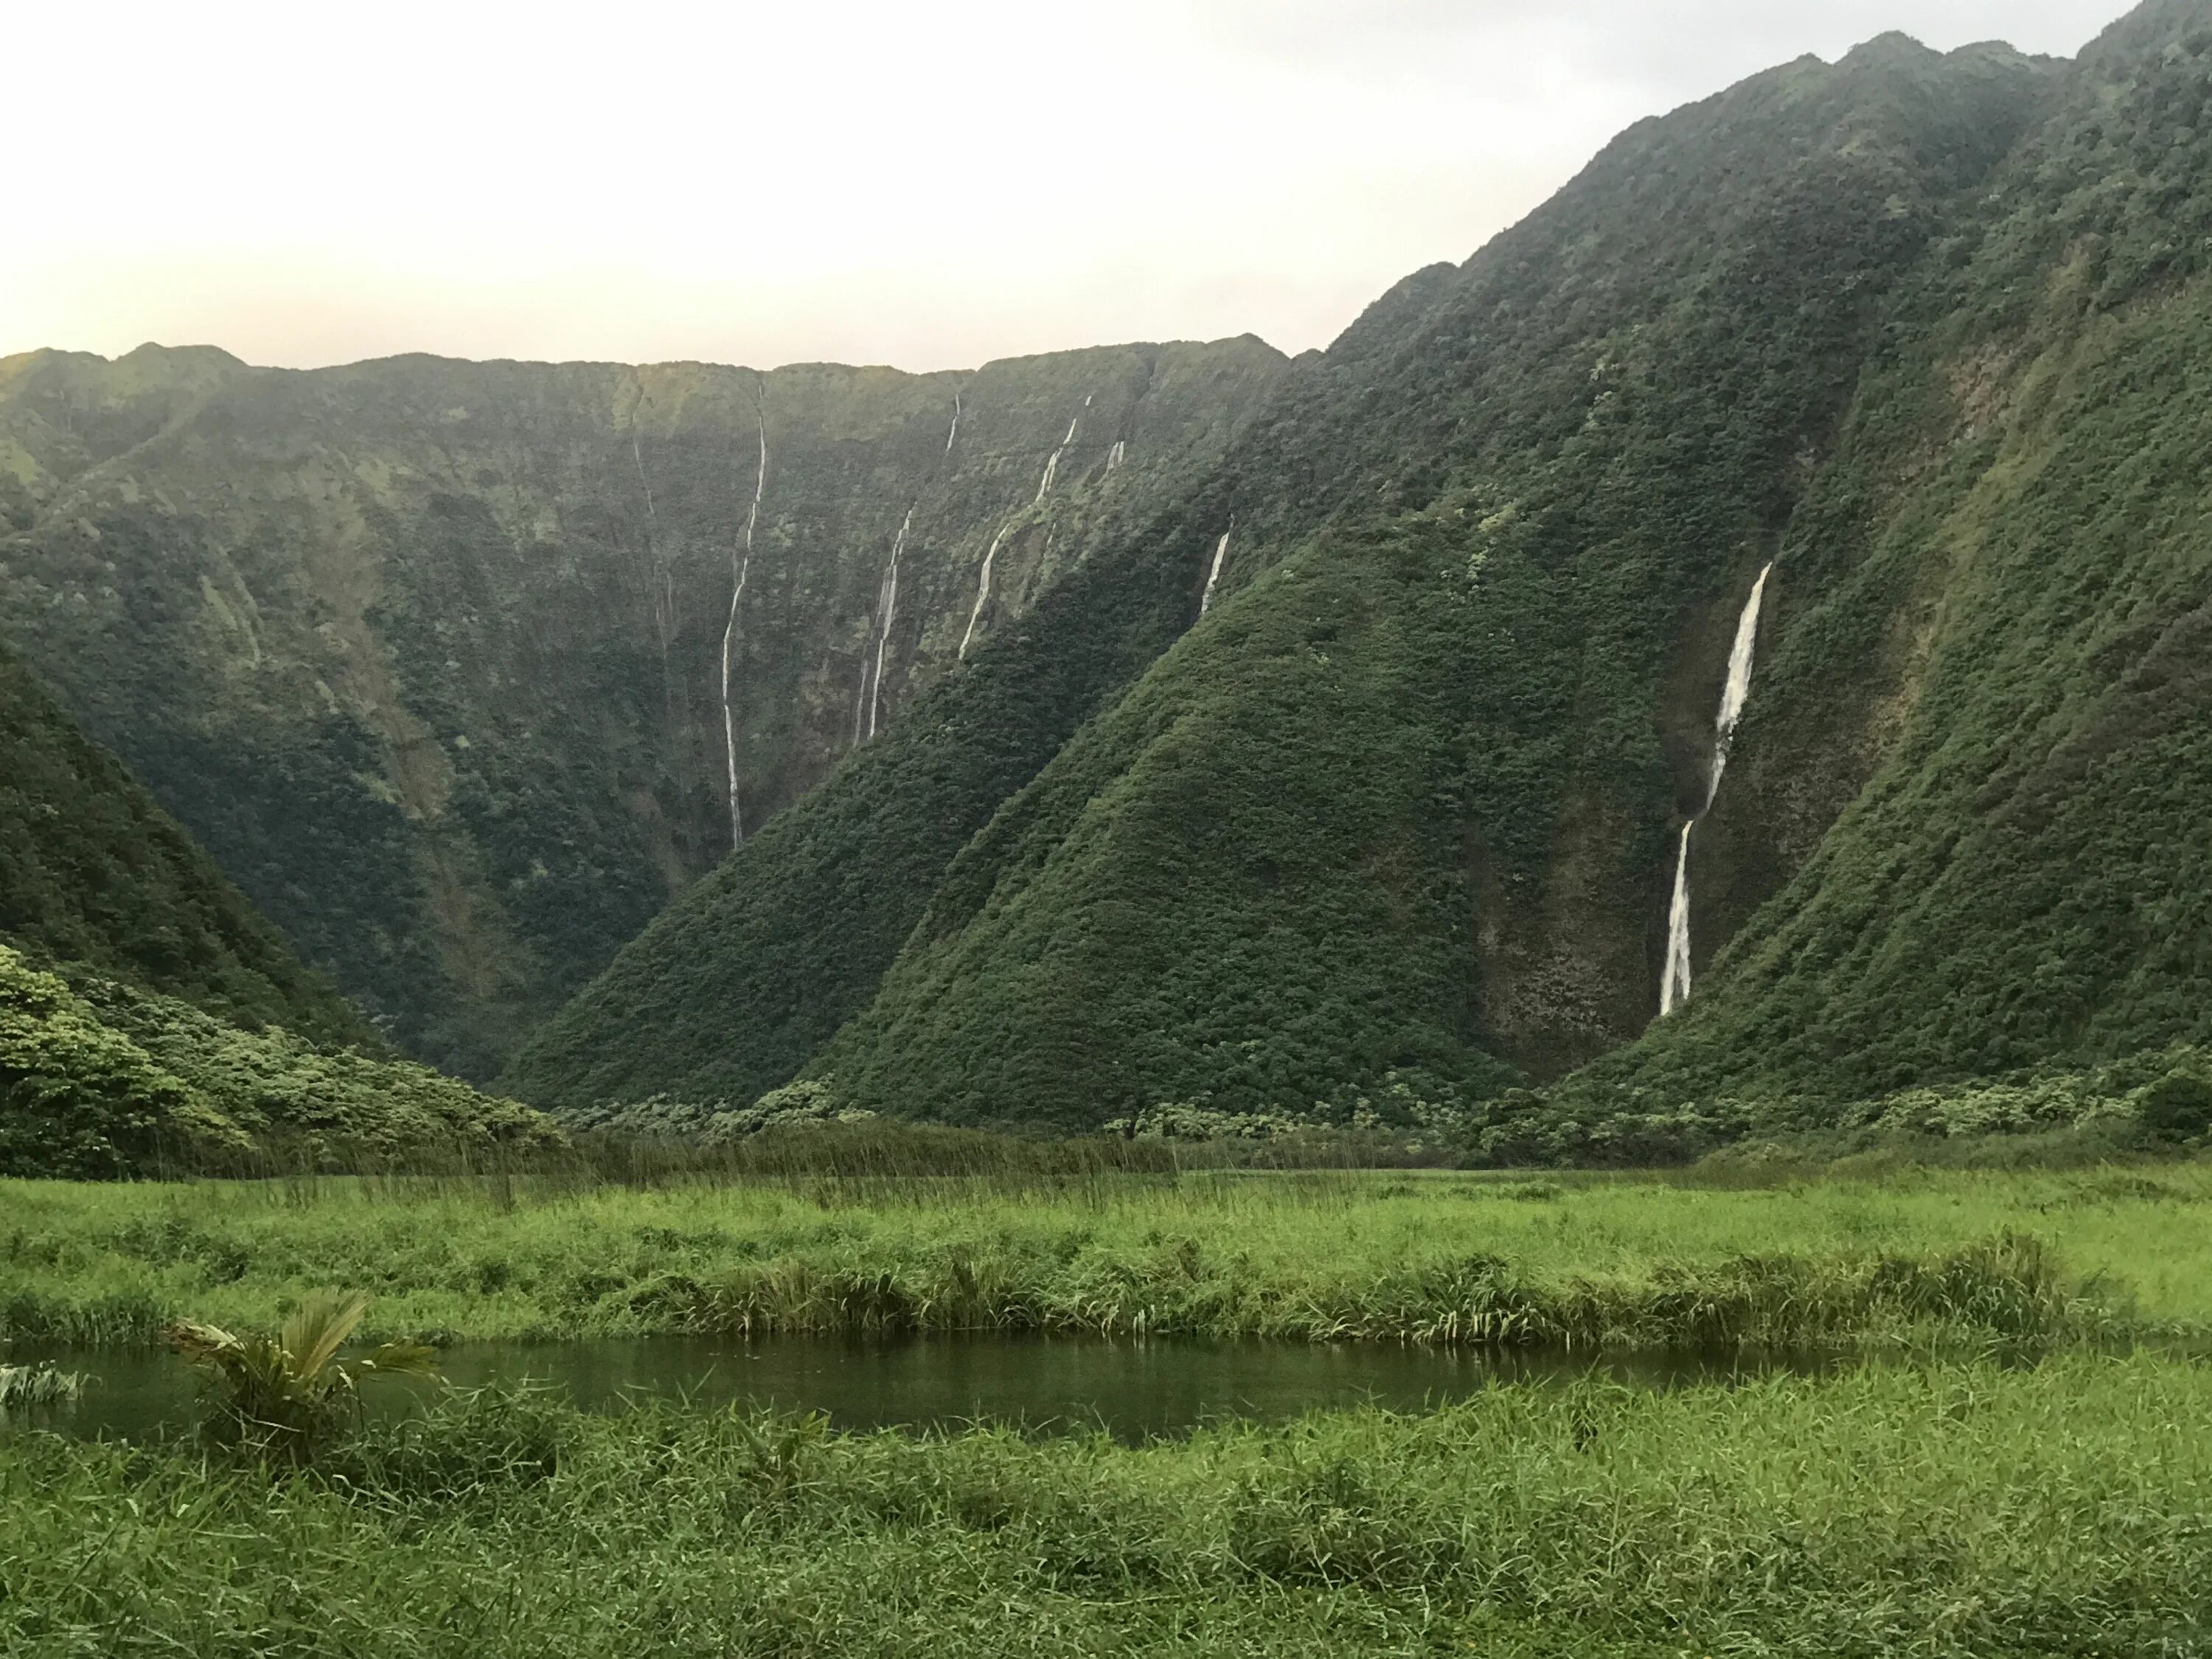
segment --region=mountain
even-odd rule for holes
[[[25,666],[0,651],[0,1174],[103,1177],[141,1173],[167,1162],[218,1169],[271,1156],[323,1164],[452,1148],[542,1146],[558,1135],[538,1114],[392,1057],[355,1010],[298,957],[112,757],[83,737]]]
[[[2124,1095],[2178,1135],[2212,1124],[2211,678],[2212,15],[2200,0],[2152,0],[2069,62],[1881,37],[1832,64],[1804,58],[1624,133],[1550,203],[1463,263],[1413,274],[1324,351],[1288,363],[1253,342],[1080,354],[948,376],[401,362],[281,376],[210,355],[0,364],[1,471],[19,479],[0,556],[0,619],[240,882],[401,1039],[544,1106],[601,1119],[624,1102],[672,1123],[793,1084],[816,1106],[1056,1131],[1158,1115],[1413,1124],[1514,1156],[1667,1156],[1744,1133],[1951,1111],[2020,1126]],[[730,822],[719,665],[738,572],[732,703],[745,835]],[[1181,435],[1151,442],[1130,423],[1157,405]]]
[[[684,886],[804,793],[845,753],[888,732],[968,649],[1003,635],[1102,545],[1206,471],[1287,368],[1280,354],[1252,341],[1099,349],[930,376],[807,364],[763,373],[701,365],[477,364],[414,357],[307,373],[252,369],[216,350],[143,349],[116,361],[44,351],[0,364],[0,629],[297,946],[404,1049],[480,1079]]]
[[[1462,1109],[1525,1077],[1553,1078],[1638,1035],[1656,1009],[1674,823],[1698,789],[1736,610],[1820,480],[1905,293],[1952,224],[2058,94],[2062,69],[1994,46],[1940,56],[1891,36],[1832,66],[1807,59],[1625,134],[1547,206],[1461,266],[1419,273],[1295,374],[1209,478],[1139,535],[1102,550],[1024,632],[915,709],[907,726],[675,905],[522,1054],[509,1080],[553,1105],[605,1094],[737,1099],[800,1069],[870,1104],[932,1117],[1074,1127],[1163,1104],[1328,1115]]]
[[[1916,276],[1820,480],[1781,550],[1765,658],[1726,778],[1692,859],[1703,931],[1721,942],[1688,1009],[1577,1079],[1563,1102],[1571,1121],[1776,1101],[1820,1116],[1844,1103],[1971,1079],[2108,1065],[2212,1034],[2212,525],[2204,434],[2212,428],[2212,15],[2198,5],[2145,7],[2085,52],[2051,114],[2034,127]]]

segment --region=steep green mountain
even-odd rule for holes
[[[2212,1033],[2212,571],[2206,432],[2212,429],[2212,15],[2168,4],[2139,11],[2084,55],[2054,116],[2033,131],[1917,278],[1887,351],[1863,383],[1838,452],[1782,552],[1769,654],[1692,872],[1712,894],[1698,925],[1724,945],[1687,1010],[1578,1079],[1564,1098],[1570,1122],[1683,1109],[1783,1119],[1927,1085],[2033,1070],[2081,1069]]]
[[[143,349],[115,362],[48,352],[0,362],[0,629],[296,945],[404,1048],[479,1077],[687,884],[808,790],[842,754],[889,732],[963,653],[1014,630],[1040,599],[1209,467],[1287,367],[1279,353],[1249,340],[1102,349],[929,376],[814,365],[777,369],[456,362],[416,357],[305,374],[249,368],[218,352]]]
[[[297,956],[110,754],[82,736],[26,667],[0,652],[0,1173],[101,1177],[138,1173],[167,1160],[215,1168],[276,1154],[290,1160],[353,1162],[426,1150],[543,1144],[555,1134],[539,1114],[391,1057],[354,1009]]]
[[[1068,1127],[1174,1102],[1243,1112],[1455,1114],[1523,1074],[1553,1077],[1637,1035],[1656,1007],[1674,825],[1703,793],[1713,712],[1737,610],[1830,465],[1858,386],[1885,351],[1903,294],[2061,90],[2063,69],[1991,46],[1942,57],[1890,36],[1832,66],[1804,60],[1624,135],[1550,204],[1468,262],[1413,277],[1289,381],[1208,479],[1032,613],[1024,639],[982,653],[907,723],[671,910],[521,1057],[511,1080],[553,1104],[609,1095],[740,1097],[802,1068],[854,1101],[915,1115]]]

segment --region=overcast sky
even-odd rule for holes
[[[883,362],[925,369],[1099,342],[1257,333],[1291,351],[1325,343],[1391,281],[1428,262],[1462,259],[1560,185],[1617,130],[1808,51],[1832,59],[1861,39],[1899,28],[1940,48],[2001,37],[2027,50],[2070,55],[2124,8],[2124,0],[1006,0],[480,4],[472,0],[76,4],[41,0],[9,15],[7,116],[14,142],[0,243],[0,355],[45,344],[119,353],[144,340],[218,343],[255,362],[308,366],[415,349],[480,357]]]

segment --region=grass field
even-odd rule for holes
[[[2211,1371],[2185,1361],[2075,1354],[2028,1370],[1983,1363],[1890,1366],[1655,1394],[1596,1385],[1496,1389],[1466,1404],[1409,1418],[1355,1411],[1269,1430],[1230,1425],[1139,1448],[982,1431],[944,1437],[833,1435],[802,1420],[655,1409],[601,1419],[530,1401],[459,1400],[429,1420],[378,1428],[325,1468],[283,1476],[173,1452],[37,1438],[0,1442],[0,1650],[13,1656],[564,1656],[1125,1655],[1875,1656],[2194,1654],[2212,1630]]]
[[[1685,1179],[1528,1179],[1396,1172],[1105,1177],[1024,1187],[964,1181],[716,1184],[577,1190],[515,1182],[358,1180],[118,1186],[0,1182],[0,1336],[142,1342],[176,1316],[264,1326],[303,1291],[328,1285],[371,1291],[370,1334],[522,1337],[676,1331],[1022,1328],[1344,1339],[1609,1342],[1857,1340],[1947,1323],[1966,1336],[2212,1328],[2212,1164],[2176,1164],[2062,1173],[1921,1171],[1757,1188],[1700,1186]]]

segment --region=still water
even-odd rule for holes
[[[1802,1361],[1728,1353],[1615,1357],[1516,1355],[1375,1345],[981,1336],[876,1342],[792,1337],[751,1342],[669,1338],[453,1345],[440,1358],[445,1380],[461,1388],[528,1381],[553,1386],[584,1409],[617,1410],[642,1399],[682,1399],[702,1409],[746,1404],[823,1413],[839,1428],[943,1427],[984,1421],[1046,1430],[1102,1429],[1125,1441],[1175,1433],[1224,1417],[1279,1422],[1312,1410],[1367,1404],[1410,1411],[1464,1398],[1489,1385],[1592,1376],[1652,1389],[1736,1380],[1776,1369],[1804,1369]],[[0,1414],[0,1434],[36,1427],[88,1436],[133,1437],[187,1428],[196,1419],[198,1378],[163,1350],[73,1349],[22,1344],[0,1354],[0,1363],[50,1363],[88,1377],[82,1399],[70,1405]],[[373,1413],[417,1409],[432,1388],[395,1380],[366,1390]]]

